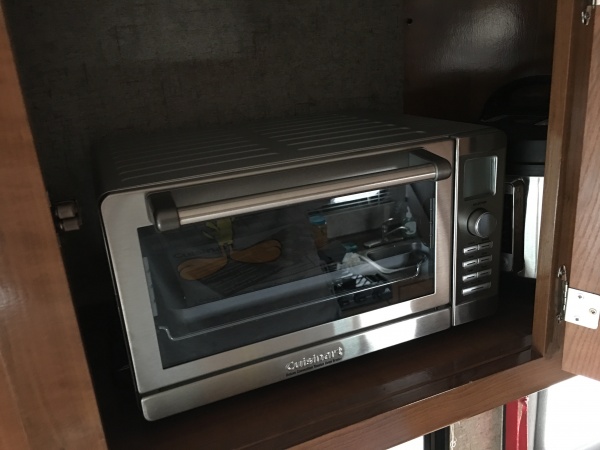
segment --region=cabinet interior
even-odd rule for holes
[[[449,4],[418,0],[281,2],[277,0],[212,2],[88,2],[78,6],[66,1],[5,1],[5,11],[39,159],[51,202],[76,199],[82,210],[83,229],[60,235],[62,250],[107,439],[111,448],[124,448],[134,441],[177,446],[201,437],[233,446],[269,444],[274,446],[295,444],[531,360],[547,343],[532,343],[535,282],[504,275],[500,310],[495,316],[353,360],[151,424],[144,421],[136,407],[112,284],[98,219],[89,146],[99,138],[131,132],[233,123],[252,119],[357,108],[385,109],[452,120],[477,121],[485,101],[500,85],[520,77],[551,73],[555,10],[548,2],[517,0],[460,1]],[[260,425],[266,413],[272,425],[266,430]],[[231,433],[234,422],[241,431]]]

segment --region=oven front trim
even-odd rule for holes
[[[403,331],[396,337],[387,335],[420,322],[420,317],[428,317],[431,313],[405,320],[401,319],[452,304],[451,286],[453,242],[454,176],[453,172],[448,178],[436,182],[435,277],[435,292],[430,295],[285,335],[165,369],[161,361],[156,331],[137,232],[138,228],[151,225],[145,200],[150,193],[188,186],[191,182],[181,182],[110,194],[102,200],[101,209],[105,235],[111,262],[138,392],[143,395],[153,393],[144,400],[148,405],[165,395],[155,392],[176,385],[182,385],[196,379],[210,380],[213,373],[219,373],[218,379],[243,367],[247,370],[262,361],[271,359],[276,355],[286,354],[343,336],[351,336],[359,342],[369,342],[369,336],[378,336],[383,332],[390,346],[405,340]],[[419,147],[447,160],[454,166],[455,140],[448,139],[419,143]],[[370,343],[363,350],[350,353],[357,356],[389,345]],[[384,151],[390,153],[414,150],[416,143],[412,142],[404,148],[400,146]],[[348,161],[347,155],[339,155],[339,160],[360,167],[361,157],[353,157]],[[448,327],[440,324],[439,314],[435,314],[435,325],[426,334]],[[277,381],[279,375],[263,374],[263,378]],[[244,182],[242,176],[231,182]],[[259,385],[253,382],[245,390]],[[372,152],[364,157],[375,157]],[[444,316],[450,312],[444,308]]]

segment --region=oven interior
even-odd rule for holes
[[[165,368],[297,331],[434,293],[435,181],[421,181],[378,190],[316,200],[258,212],[218,218],[184,226],[177,230],[162,232],[151,226],[139,228],[138,232],[150,298],[152,302],[162,361]]]

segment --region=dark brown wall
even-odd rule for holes
[[[477,121],[485,101],[495,89],[514,79],[530,75],[551,75],[553,44],[556,3],[539,0],[456,0],[448,3],[432,0],[405,0],[406,33],[405,38],[405,80],[404,103],[406,112],[443,118],[466,121]]]
[[[106,134],[131,129],[142,130],[233,122],[250,119],[353,107],[402,107],[402,0],[361,1],[283,0],[135,0],[48,1],[40,0],[5,0],[7,15],[33,130],[50,194],[53,200],[77,196],[87,188],[89,175],[88,149],[91,141]]]

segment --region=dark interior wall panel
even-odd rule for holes
[[[530,75],[547,75],[551,73],[556,2],[537,0],[458,0],[450,2],[442,2],[431,0],[405,0],[405,68],[405,90],[404,103],[406,112],[443,118],[470,121],[478,120],[485,101],[495,89],[514,79]]]
[[[234,122],[257,118],[359,107],[402,108],[402,0],[363,1],[283,0],[138,0],[134,1],[102,0],[81,1],[5,0],[5,7],[37,146],[50,194],[53,199],[67,198],[85,191],[89,177],[88,149],[92,140],[116,131],[145,130]]]

